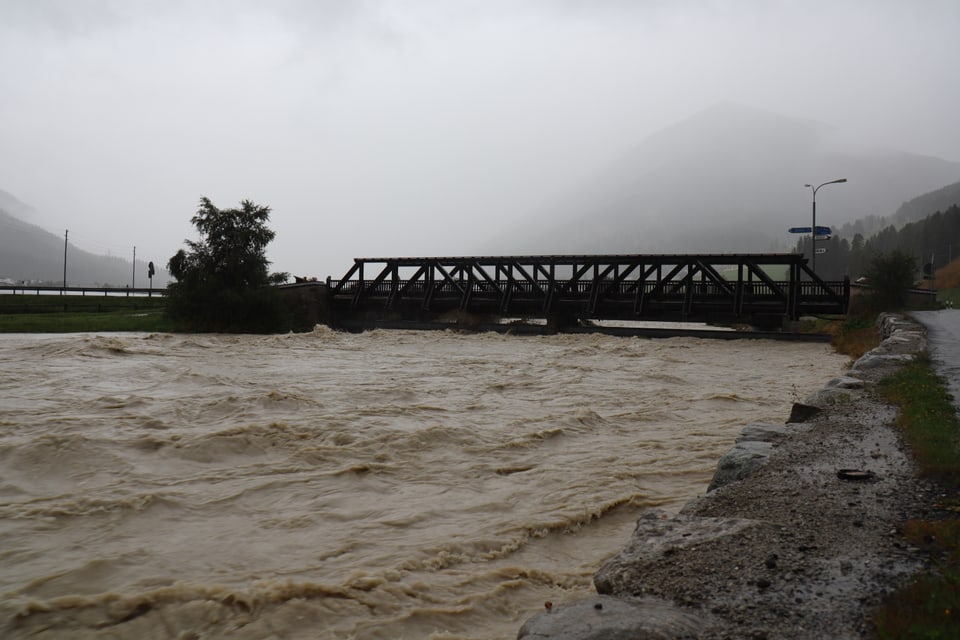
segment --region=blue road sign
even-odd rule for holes
[[[828,236],[832,234],[831,228],[827,226],[819,226],[819,224],[816,228],[816,235],[826,235]],[[809,227],[806,231],[809,232]]]
[[[789,229],[789,233],[811,233],[813,228],[809,227],[794,227]],[[820,229],[820,227],[817,228]]]

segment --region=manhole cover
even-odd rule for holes
[[[875,474],[871,471],[854,469],[840,469],[837,473],[838,478],[843,480],[860,481],[871,480],[875,478]]]

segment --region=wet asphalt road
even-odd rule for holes
[[[928,335],[928,349],[937,372],[947,380],[956,407],[960,412],[960,310],[952,309],[945,310],[912,312],[912,316],[926,327]]]

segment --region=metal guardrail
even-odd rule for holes
[[[0,295],[65,295],[78,294],[82,296],[124,296],[128,297],[139,296],[151,297],[156,296],[161,297],[165,295],[166,288],[116,287],[58,286],[24,285],[0,285]]]

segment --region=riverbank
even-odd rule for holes
[[[529,639],[680,638],[865,638],[871,631],[870,612],[882,599],[924,564],[924,552],[907,544],[898,528],[907,519],[928,516],[940,497],[935,487],[920,479],[894,425],[896,410],[877,396],[873,386],[926,346],[922,327],[890,315],[883,320],[884,342],[876,349],[858,360],[847,377],[831,380],[783,425],[748,425],[733,451],[719,464],[712,491],[686,505],[678,514],[653,511],[641,518],[627,546],[594,576],[598,597],[555,607],[528,620],[517,637]]]
[[[0,295],[0,333],[58,333],[124,331],[147,332],[164,332],[174,330],[173,325],[164,313],[165,301],[164,297],[85,295]]]

